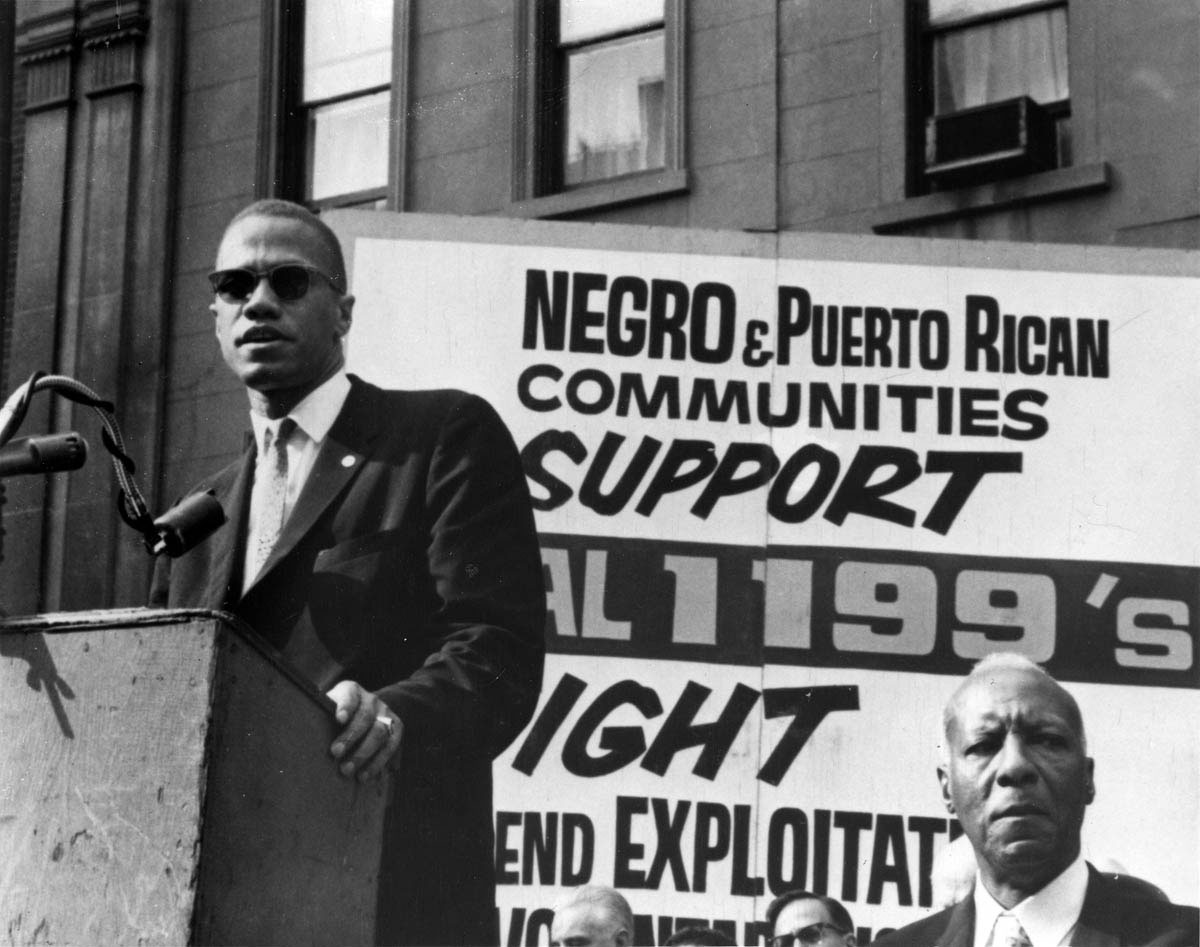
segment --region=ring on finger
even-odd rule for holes
[[[382,724],[386,730],[389,738],[394,734],[394,721],[390,716],[382,715],[376,716],[376,722]]]

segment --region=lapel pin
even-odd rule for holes
[[[352,467],[356,462],[356,457],[353,455],[347,455],[342,458],[341,465],[346,468]]]

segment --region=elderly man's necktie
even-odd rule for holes
[[[1032,942],[1019,921],[1014,915],[1002,914],[997,917],[993,931],[991,942],[991,947],[1032,947]]]
[[[278,540],[283,527],[288,475],[287,443],[297,424],[292,418],[284,418],[276,428],[268,427],[265,436],[264,452],[259,464],[256,475],[263,478],[261,498],[256,524],[257,539],[254,551],[252,576],[257,576]]]

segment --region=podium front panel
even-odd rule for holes
[[[0,625],[0,929],[16,944],[373,944],[383,826],[389,787],[387,779],[362,785],[340,775],[328,751],[337,729],[328,702],[248,629],[221,613],[129,609],[16,619]]]
[[[78,630],[0,632],[0,926],[15,943],[100,944],[187,943],[192,913],[197,849],[200,837],[203,765],[215,647],[212,620],[161,627],[82,628]]]

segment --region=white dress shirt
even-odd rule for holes
[[[1069,867],[1043,888],[1006,912],[1017,917],[1034,947],[1062,947],[1069,945],[1080,915],[1088,884],[1088,871],[1082,853]],[[988,947],[996,917],[1007,910],[994,900],[977,874],[973,895],[975,910],[974,947]]]
[[[320,447],[341,410],[350,391],[350,383],[345,371],[339,371],[303,399],[288,415],[297,425],[287,443],[288,468],[287,487],[284,509],[284,524],[292,511],[311,470]],[[251,495],[247,533],[243,551],[242,589],[243,595],[255,577],[251,572],[254,565],[252,551],[256,548],[258,515],[262,502],[262,485],[266,478],[257,474],[261,465],[269,459],[265,446],[265,437],[269,428],[276,428],[282,419],[271,420],[251,410],[250,417],[257,448],[256,473]]]

